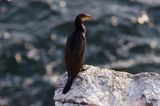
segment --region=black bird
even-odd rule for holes
[[[73,81],[76,76],[82,69],[84,60],[84,56],[86,47],[86,29],[84,25],[83,24],[83,23],[92,19],[94,19],[95,18],[91,16],[86,14],[79,14],[75,19],[74,25],[75,23],[75,29],[69,37],[68,37],[65,50],[65,63],[66,69],[68,73],[68,78],[65,86],[63,90],[62,94],[66,94],[69,90],[71,87]]]

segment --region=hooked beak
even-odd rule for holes
[[[84,22],[91,20],[95,20],[96,18],[92,16],[88,15],[87,15],[83,17],[82,20]]]

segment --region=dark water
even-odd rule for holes
[[[87,23],[87,50],[86,63],[98,66],[111,68],[111,69],[127,71],[132,73],[136,73],[144,71],[149,71],[160,72],[160,0],[65,0],[67,1],[59,0],[0,0],[0,106],[53,106],[53,102],[52,98],[54,93],[54,87],[57,77],[64,72],[63,59],[63,52],[66,39],[73,29],[73,21],[75,16],[81,12],[90,14],[96,17],[96,21]]]

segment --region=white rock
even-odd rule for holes
[[[87,65],[88,69],[86,71],[80,72],[74,81],[71,88],[67,94],[62,94],[62,91],[67,79],[67,73],[64,74],[58,79],[54,97],[55,105],[58,106],[85,106],[83,105],[92,106],[160,106],[160,74],[153,72],[145,72],[137,74],[134,75],[126,72],[120,72],[112,70],[105,69],[101,69],[98,67],[91,66]]]

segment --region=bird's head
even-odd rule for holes
[[[90,20],[94,20],[96,18],[92,16],[89,16],[91,15],[80,13],[82,14],[80,14],[76,17],[75,21],[77,21],[81,23],[82,23],[86,22]]]

